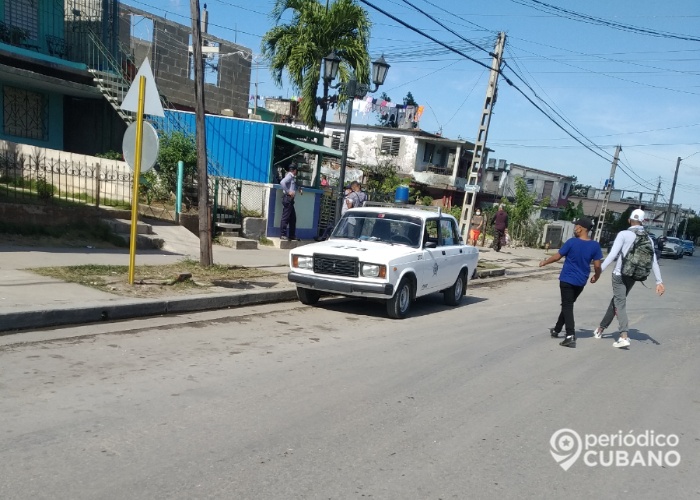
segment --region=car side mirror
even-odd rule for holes
[[[424,248],[429,248],[434,249],[432,248],[437,248],[437,242],[432,241],[428,241],[424,243]]]

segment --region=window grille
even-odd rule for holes
[[[12,27],[23,30],[26,33],[27,39],[35,41],[38,39],[38,0],[11,0],[5,2],[5,22]]]
[[[332,132],[331,147],[337,150],[343,150],[345,146],[345,134],[340,132]]]
[[[400,137],[382,137],[380,149],[380,153],[389,155],[394,156],[398,156],[399,154],[401,139]]]
[[[7,86],[3,90],[3,128],[5,134],[25,138],[43,140],[48,140],[48,100],[46,95],[39,93]]]

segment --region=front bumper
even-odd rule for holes
[[[350,296],[358,296],[380,298],[388,298],[394,295],[394,287],[392,284],[359,282],[349,281],[338,278],[331,279],[312,275],[297,273],[292,271],[288,273],[288,280],[292,282],[314,290],[331,293]]]

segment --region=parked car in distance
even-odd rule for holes
[[[379,300],[385,302],[388,317],[399,319],[406,317],[411,304],[416,298],[436,292],[443,293],[445,304],[457,306],[465,294],[468,281],[475,273],[479,255],[478,249],[462,242],[455,218],[431,207],[411,208],[388,206],[365,206],[348,210],[339,221],[328,240],[295,248],[290,251],[288,280],[296,284],[298,298],[303,304],[314,305],[322,295],[338,295]]]
[[[694,253],[694,242],[690,240],[682,240],[683,250],[684,248],[684,254],[692,256]]]
[[[661,255],[664,257],[669,257],[674,259],[678,259],[683,257],[684,251],[682,243],[680,239],[673,237],[667,237],[663,244]]]

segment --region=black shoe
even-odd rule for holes
[[[293,237],[295,238],[290,238],[291,241],[301,241],[301,239],[297,237]]]
[[[560,331],[558,331],[554,328],[550,328],[549,331],[550,334],[552,338],[558,338]]]
[[[561,343],[560,341],[560,345],[566,347],[570,347],[575,348],[576,346],[576,340],[575,336],[567,335]]]

